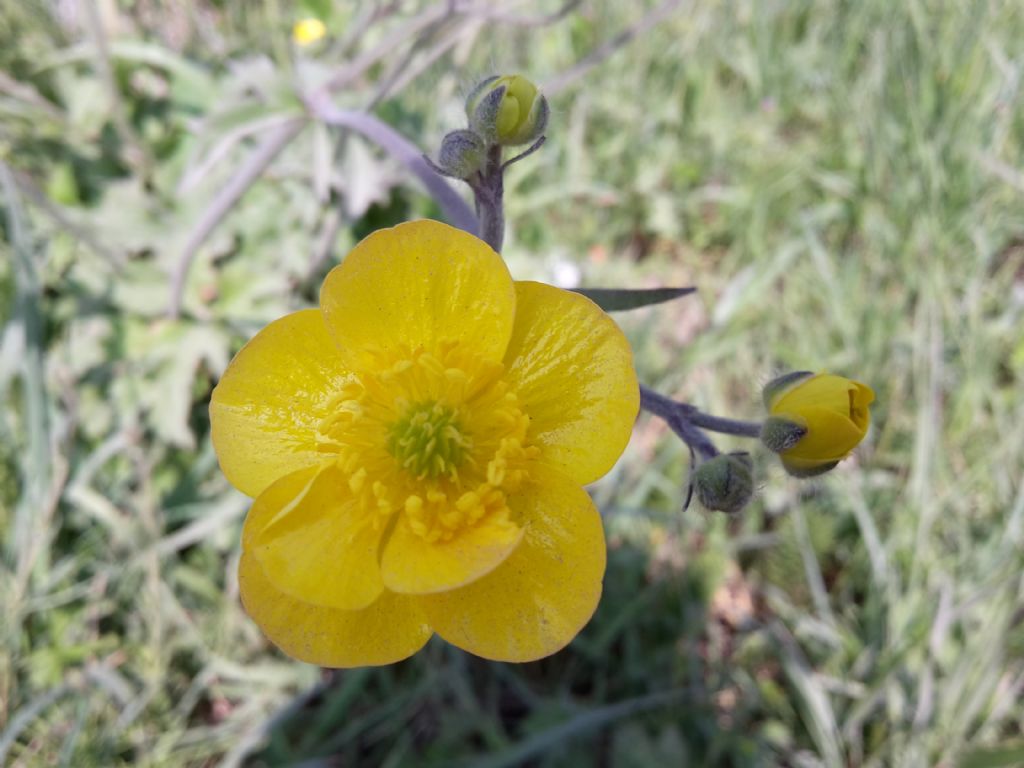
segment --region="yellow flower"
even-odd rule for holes
[[[466,108],[471,128],[488,141],[504,145],[516,145],[530,142],[540,137],[547,124],[549,108],[546,99],[531,81],[519,75],[507,75],[487,78],[476,86],[467,99]]]
[[[311,17],[300,20],[293,27],[292,35],[293,41],[300,46],[306,46],[316,42],[323,38],[326,34],[326,27],[320,19]]]
[[[808,476],[822,473],[831,469],[860,443],[866,434],[870,421],[869,405],[874,399],[874,391],[865,384],[828,373],[795,372],[779,378],[765,387],[765,401],[771,416],[765,423],[761,438],[769,448],[779,453],[786,471],[798,476]]]
[[[479,239],[434,221],[417,221],[371,234],[327,276],[318,308],[289,314],[264,328],[237,354],[212,395],[212,440],[226,478],[255,501],[245,521],[239,575],[243,606],[273,642],[295,658],[328,667],[388,664],[414,654],[435,631],[449,642],[481,657],[524,662],[548,655],[565,646],[589,620],[600,597],[606,549],[600,517],[582,486],[609,471],[628,441],[640,399],[630,349],[619,328],[595,305],[580,295],[535,282],[513,282],[502,259]]]

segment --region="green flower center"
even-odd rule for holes
[[[462,433],[454,410],[435,401],[411,405],[402,417],[391,426],[387,442],[388,450],[408,473],[419,479],[455,474],[470,447],[470,440]]]

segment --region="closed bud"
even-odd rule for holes
[[[699,500],[707,509],[733,513],[739,512],[749,503],[753,495],[753,464],[750,454],[746,452],[735,452],[716,456],[700,464],[694,471],[692,479],[694,490]]]
[[[770,414],[762,429],[761,440],[768,448],[778,453],[786,472],[797,477],[807,477],[822,474],[832,469],[862,441],[870,424],[869,404],[874,400],[874,392],[867,385],[839,376],[823,373],[797,372],[780,377],[765,387],[764,398]]]
[[[549,107],[546,99],[532,82],[518,75],[488,77],[476,86],[467,98],[466,109],[471,128],[491,144],[511,146],[533,142],[543,134],[549,117]]]
[[[473,131],[464,129],[454,131],[448,134],[443,138],[439,152],[438,161],[439,167],[447,173],[461,179],[466,179],[480,170],[484,163],[486,152],[486,147],[483,139]]]

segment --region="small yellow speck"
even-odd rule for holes
[[[326,34],[326,28],[324,24],[321,20],[314,18],[306,18],[299,21],[293,26],[292,37],[295,43],[300,46],[308,46],[322,39]]]

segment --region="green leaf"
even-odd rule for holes
[[[590,299],[607,312],[631,310],[642,307],[666,302],[696,292],[696,287],[679,287],[677,288],[629,289],[578,288],[573,290]]]
[[[611,723],[646,712],[668,707],[678,707],[685,701],[694,697],[694,690],[678,688],[628,699],[610,705],[582,711],[569,719],[541,731],[537,732],[499,752],[494,752],[469,764],[473,768],[510,768],[524,763],[534,757],[544,754],[573,739],[605,728]]]
[[[298,4],[302,15],[313,17],[325,22],[331,18],[333,7],[331,0],[301,0]]]
[[[132,40],[118,40],[110,43],[110,55],[113,59],[137,65],[144,65],[163,70],[172,77],[176,100],[197,109],[205,107],[214,96],[214,80],[210,73],[202,66],[168,48],[148,42]],[[81,43],[55,52],[45,57],[38,68],[37,73],[45,72],[53,68],[76,65],[93,61],[95,52],[91,44]]]
[[[963,768],[1011,768],[1024,765],[1024,745],[1018,743],[1017,745],[974,750],[963,756],[962,762],[958,764]]]

